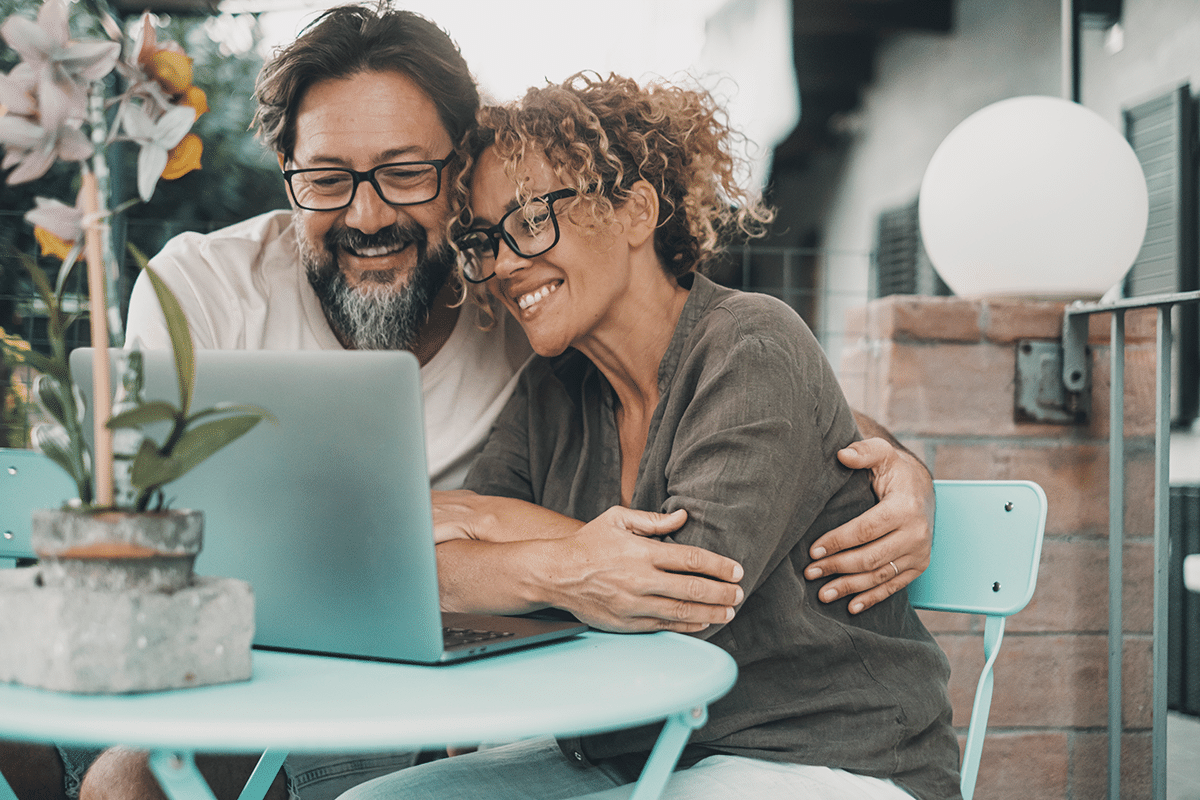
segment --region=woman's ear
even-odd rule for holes
[[[626,232],[631,246],[640,246],[653,237],[658,226],[659,206],[659,195],[650,183],[643,179],[636,182],[630,189],[630,195],[621,208],[627,218],[628,227]]]

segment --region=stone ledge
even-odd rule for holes
[[[247,680],[251,677],[250,647],[254,631],[254,597],[249,583],[229,578],[197,577],[192,585],[173,592],[138,590],[113,592],[60,589],[38,585],[38,566],[0,571],[0,682],[13,682],[50,690],[88,694],[108,694],[154,691]]]

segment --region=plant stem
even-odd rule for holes
[[[112,392],[108,353],[109,336],[107,322],[106,279],[103,251],[103,238],[100,219],[101,201],[94,173],[85,167],[82,171],[82,193],[85,228],[85,255],[87,265],[91,338],[95,351],[93,367],[93,408],[95,461],[93,470],[95,485],[94,502],[101,507],[112,506],[114,497],[112,432],[106,426],[111,414]]]

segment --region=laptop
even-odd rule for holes
[[[419,368],[415,356],[406,352],[276,351],[197,350],[192,412],[223,402],[258,404],[274,413],[279,425],[265,421],[164,489],[171,508],[200,508],[205,514],[204,544],[195,564],[197,574],[240,578],[252,584],[256,600],[255,647],[425,664],[444,663],[570,637],[587,629],[580,623],[500,616],[444,614],[440,612]],[[179,403],[171,353],[144,350],[145,398]],[[91,393],[93,349],[80,347],[71,353],[71,369],[85,396]],[[118,384],[119,350],[111,350],[114,387]]]

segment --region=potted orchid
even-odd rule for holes
[[[154,690],[249,677],[249,644],[254,610],[248,585],[193,577],[192,564],[201,544],[202,512],[168,509],[163,487],[271,415],[257,406],[223,404],[199,411],[191,409],[194,363],[188,324],[174,296],[138,253],[162,307],[173,348],[179,393],[179,404],[141,398],[141,358],[137,351],[126,351],[115,414],[107,349],[121,320],[107,300],[118,273],[107,232],[109,218],[135,202],[149,200],[160,178],[172,179],[198,167],[202,144],[189,128],[207,108],[204,92],[192,84],[191,60],[175,43],[158,43],[151,18],[143,15],[129,48],[117,23],[105,14],[98,21],[111,40],[73,40],[66,0],[45,0],[34,21],[15,14],[0,25],[0,37],[20,56],[20,63],[0,79],[0,142],[8,184],[37,180],[58,160],[79,164],[79,190],[74,205],[40,197],[26,216],[44,253],[63,260],[55,285],[30,257],[23,260],[48,314],[51,354],[40,354],[18,337],[0,331],[0,350],[11,363],[26,364],[39,373],[33,392],[51,420],[32,429],[33,445],[70,474],[78,495],[66,507],[34,512],[32,544],[39,557],[36,577],[4,575],[0,588],[10,617],[25,617],[25,625],[14,631],[0,630],[0,639],[15,645],[0,652],[0,678],[55,689],[90,692]],[[86,264],[91,339],[95,349],[92,379],[93,415],[92,448],[84,430],[83,396],[72,377],[64,338],[71,319],[64,309],[65,280],[80,259]],[[137,145],[137,198],[107,209],[105,149],[119,140]],[[90,632],[83,645],[37,629],[57,630],[71,623],[53,615],[66,608],[103,612],[129,628],[103,637],[108,644],[99,651]],[[134,626],[146,623],[148,602],[175,622],[197,621],[220,641],[191,643],[189,631],[158,633],[154,649]],[[113,73],[123,89],[115,93],[106,88]],[[164,426],[169,430],[158,442],[150,434]],[[219,624],[197,618],[209,609]],[[44,626],[27,624],[41,613]],[[104,670],[105,658],[118,667]]]

